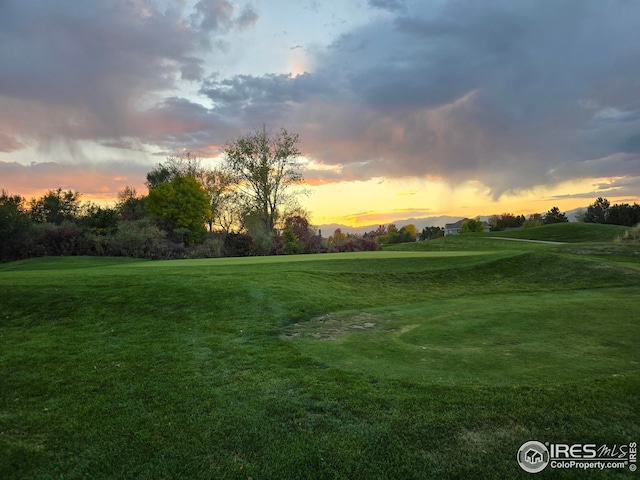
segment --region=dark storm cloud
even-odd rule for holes
[[[585,127],[583,133],[593,151],[602,156],[618,153],[630,153],[640,157],[640,108],[637,104],[621,109],[610,107],[604,109],[597,113]]]
[[[405,2],[401,0],[368,0],[368,4],[373,7],[382,9],[387,10],[392,12],[405,10]]]
[[[385,117],[404,133],[402,142],[387,149],[380,145],[377,160],[399,174],[432,172],[461,179],[475,177],[492,186],[497,194],[512,188],[549,180],[548,171],[561,161],[575,163],[633,148],[640,126],[630,112],[599,124],[592,120],[609,109],[623,111],[638,101],[637,89],[626,88],[640,79],[640,62],[634,61],[640,52],[640,33],[630,18],[640,14],[639,5],[620,2],[485,2],[452,1],[435,13],[422,4],[413,6],[406,16],[399,16],[393,22],[371,25],[342,39],[330,61],[333,66],[349,69],[347,77],[353,91],[358,91],[362,104]],[[594,108],[584,108],[590,100]]]
[[[145,136],[147,142],[161,146],[163,150],[162,155],[169,155],[185,149],[199,151],[213,144],[222,144],[225,140],[237,134],[237,129],[217,112],[212,111],[199,104],[177,97],[169,97],[143,113],[138,120],[137,124],[130,125],[132,136]]]
[[[53,139],[76,140],[113,140],[135,134],[143,141],[162,141],[157,134],[170,119],[173,103],[160,103],[164,115],[153,117],[165,124],[144,123],[151,116],[142,105],[176,87],[176,80],[200,80],[206,72],[201,58],[203,39],[220,32],[245,28],[255,22],[257,15],[249,5],[241,9],[223,0],[199,1],[194,16],[198,21],[193,25],[188,22],[190,13],[183,2],[169,2],[165,4],[143,0],[108,0],[85,2],[62,0],[54,2],[33,0],[9,0],[0,3],[0,127],[3,134],[0,147],[6,150],[24,144],[45,145]],[[194,122],[199,125],[201,118],[197,117]]]
[[[238,119],[257,118],[298,129],[307,153],[326,164],[341,165],[354,177],[439,175],[455,181],[478,179],[491,187],[494,195],[528,186],[603,173],[609,168],[625,175],[625,169],[611,155],[638,151],[639,139],[640,30],[636,24],[640,11],[639,2],[613,1],[519,2],[462,0],[443,3],[420,2],[406,3],[406,10],[358,28],[339,38],[323,53],[316,56],[316,70],[302,79],[281,76],[244,76],[210,82],[202,89],[215,103],[214,109],[235,114]],[[372,2],[378,7],[396,2]]]
[[[575,162],[565,162],[558,165],[550,170],[549,174],[551,178],[561,179],[568,178],[584,178],[591,177],[595,178],[604,177],[617,178],[619,182],[626,177],[640,177],[640,154],[636,153],[617,153],[609,156]]]
[[[248,28],[254,25],[258,19],[258,14],[250,4],[245,5],[240,13],[237,12],[237,8],[227,0],[200,0],[194,7],[194,13],[190,15],[190,20],[192,25],[203,33],[202,40],[203,45],[211,46],[209,35],[210,32],[227,32],[233,29],[243,29]]]
[[[626,177],[612,180],[606,183],[598,183],[593,185],[593,190],[589,192],[585,192],[577,194],[563,195],[554,196],[553,199],[582,198],[594,200],[599,197],[607,198],[608,197],[616,197],[615,203],[637,203],[638,193],[640,190],[640,176],[627,175]]]
[[[331,80],[324,78],[319,74],[313,75],[306,73],[295,77],[290,74],[269,74],[259,77],[248,75],[240,75],[227,79],[219,79],[217,75],[210,77],[203,83],[200,93],[208,97],[214,104],[213,111],[217,112],[227,118],[234,118],[241,120],[252,118],[257,114],[263,120],[269,119],[270,124],[276,119],[280,120],[291,111],[287,106],[293,104],[300,105],[318,98],[326,98],[335,93],[334,87]]]

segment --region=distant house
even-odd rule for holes
[[[455,235],[459,234],[463,223],[469,218],[464,218],[454,223],[445,224],[444,235]],[[483,225],[485,229],[485,233],[490,231],[490,226],[487,222],[483,221]]]

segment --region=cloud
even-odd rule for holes
[[[262,116],[266,116],[262,109],[280,108],[286,110],[287,104],[300,104],[334,93],[334,88],[328,80],[319,74],[313,75],[308,73],[295,76],[291,74],[266,74],[259,77],[248,75],[240,75],[227,79],[219,79],[218,75],[214,75],[206,80],[203,84],[200,93],[206,96],[215,104],[214,111],[222,112],[226,115],[233,115],[233,112],[243,112],[247,110],[260,111]],[[280,117],[283,113],[276,112]]]
[[[640,175],[628,175],[621,177],[614,177],[604,181],[597,181],[591,184],[592,190],[571,194],[554,195],[548,199],[554,200],[561,200],[579,198],[595,200],[596,198],[601,197],[610,199],[612,203],[638,203],[638,191],[640,191]]]
[[[253,6],[249,5],[245,5],[239,15],[235,20],[235,26],[240,29],[246,29],[254,26],[259,18],[259,14],[254,10]]]
[[[550,170],[549,174],[553,180],[560,180],[566,178],[591,178],[614,177],[622,178],[627,177],[636,177],[640,176],[640,155],[636,154],[621,153],[617,153],[603,157],[572,162],[565,162]]]
[[[373,7],[378,8],[392,12],[405,10],[406,7],[403,0],[368,0],[368,4]]]
[[[40,0],[9,0],[0,3],[0,126],[4,133],[0,145],[5,150],[36,144],[42,148],[55,139],[71,142],[82,140],[113,141],[134,135],[142,142],[163,142],[158,135],[158,124],[151,124],[146,129],[144,120],[162,110],[166,121],[172,110],[166,107],[168,93],[176,90],[180,81],[200,81],[205,74],[204,47],[212,36],[235,30],[249,28],[257,19],[257,14],[249,4],[241,7],[223,0],[199,1],[191,14],[185,2],[155,2],[144,0],[101,0],[81,3],[71,0],[61,0],[54,3]]]
[[[112,162],[104,164],[99,167],[89,167],[85,165],[71,165],[52,162],[42,162],[25,165],[15,162],[0,161],[0,177],[3,181],[0,189],[5,189],[11,194],[18,194],[27,198],[38,197],[48,190],[60,188],[67,190],[79,191],[82,195],[90,191],[90,195],[83,195],[82,200],[89,201],[110,201],[126,186],[131,186],[137,189],[139,193],[146,193],[146,188],[144,184],[145,174],[147,170],[144,166],[139,164]]]
[[[252,5],[246,4],[238,14],[236,6],[227,0],[200,0],[195,4],[194,11],[190,16],[190,20],[191,24],[196,30],[200,30],[204,35],[203,44],[210,46],[210,43],[207,34],[214,32],[227,32],[233,29],[244,29],[252,27],[257,21],[259,17],[258,13],[254,9]]]
[[[241,76],[207,82],[202,91],[216,104],[212,109],[246,123],[251,119],[286,126],[300,132],[305,152],[319,163],[341,166],[343,174],[358,180],[376,177],[441,176],[453,183],[475,179],[490,187],[494,198],[511,191],[589,174],[589,162],[599,161],[602,168],[624,166],[607,160],[615,154],[637,154],[640,146],[637,85],[640,74],[640,32],[632,19],[640,15],[640,4],[625,2],[571,1],[553,5],[543,1],[508,2],[459,0],[436,5],[425,2],[407,2],[405,12],[395,8],[393,17],[378,18],[340,37],[327,50],[316,55],[314,72],[299,78],[279,75]],[[373,2],[377,7],[397,2]],[[633,158],[625,168],[635,170]]]
[[[619,153],[628,153],[640,158],[640,105],[636,104],[623,108],[607,106],[596,112],[582,130],[583,135],[590,148],[598,155],[604,156]]]
[[[313,186],[317,186],[345,181],[345,177],[340,170],[318,169],[305,168],[303,175],[305,184]]]
[[[7,152],[7,153],[25,148],[25,145],[13,137],[4,133],[0,132],[0,152]]]

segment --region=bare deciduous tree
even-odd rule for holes
[[[247,209],[258,212],[264,226],[264,233],[270,235],[273,231],[280,209],[294,199],[295,195],[291,187],[302,182],[303,178],[300,169],[301,165],[299,161],[300,152],[297,147],[299,136],[282,129],[277,134],[270,134],[264,125],[262,128],[242,136],[223,148],[227,166],[237,186],[237,193],[241,201],[246,205]]]

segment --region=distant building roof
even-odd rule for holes
[[[448,229],[452,229],[461,228],[464,221],[469,220],[468,218],[464,218],[454,223],[445,224],[445,228]]]
[[[469,218],[464,218],[454,223],[445,224],[445,228],[446,230],[450,230],[461,229],[462,225],[465,221],[469,220]],[[483,226],[487,229],[489,230],[490,226],[487,221],[482,221]]]

